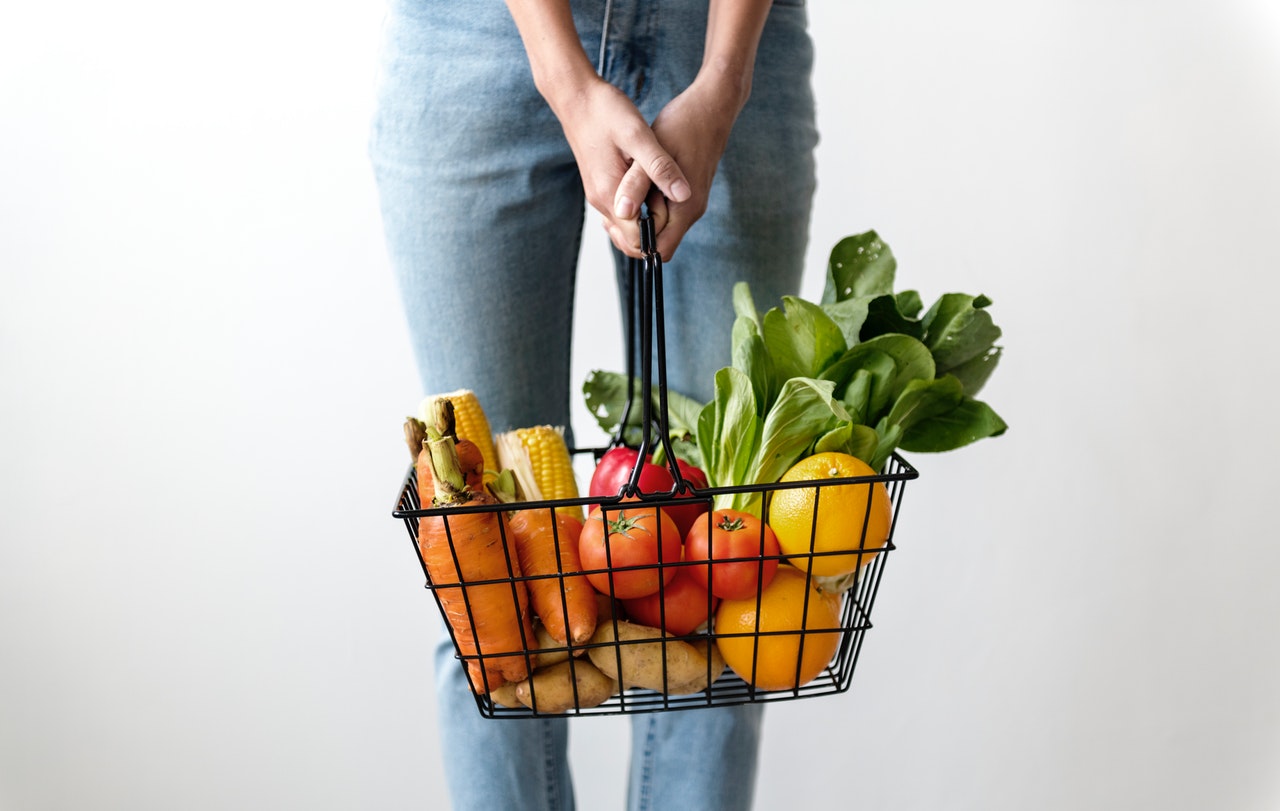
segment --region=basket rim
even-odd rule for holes
[[[404,508],[404,493],[403,488],[392,511],[393,518],[405,519],[484,512],[571,507],[613,506],[637,501],[661,507],[686,505],[691,501],[708,501],[720,495],[747,493],[762,493],[788,489],[912,481],[920,477],[919,471],[895,450],[890,458],[895,469],[891,472],[862,476],[788,482],[777,482],[698,488],[688,484],[679,496],[673,492],[642,494],[625,501],[621,494],[610,496],[582,496],[571,498],[524,501],[517,504],[483,504],[411,509]],[[415,466],[410,463],[403,480],[404,484],[416,484]],[[581,449],[573,453],[587,452],[595,449]]]

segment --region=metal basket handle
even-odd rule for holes
[[[675,483],[672,491],[660,495],[664,497],[673,496],[693,489],[683,476],[671,447],[665,362],[666,358],[662,280],[662,260],[657,248],[652,217],[646,212],[640,219],[641,252],[644,258],[629,258],[626,267],[626,291],[629,316],[626,334],[626,372],[628,395],[618,427],[609,447],[624,446],[624,436],[634,399],[631,395],[635,378],[635,359],[638,353],[640,359],[641,435],[637,459],[645,459],[653,445],[651,433],[656,429],[666,458],[666,463]],[[641,497],[638,483],[642,466],[637,463],[619,496]],[[654,363],[656,359],[659,414],[653,415]],[[637,348],[637,328],[639,332],[639,343]]]

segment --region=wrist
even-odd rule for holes
[[[558,114],[573,107],[595,83],[602,81],[583,53],[579,59],[576,54],[570,57],[552,60],[531,60],[532,70],[535,86],[554,112]]]
[[[707,54],[695,80],[695,84],[706,88],[711,97],[720,101],[732,109],[735,115],[740,112],[750,96],[753,73],[753,61],[739,57],[716,54]]]

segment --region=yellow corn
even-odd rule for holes
[[[542,425],[508,432],[498,437],[497,446],[499,459],[503,469],[511,469],[519,482],[527,500],[553,500],[577,498],[579,494],[569,452],[561,428],[547,425]],[[558,512],[581,519],[583,515],[581,507],[575,506],[557,507]]]
[[[422,402],[419,409],[420,419],[428,423],[432,418],[432,404],[438,399],[449,399],[453,405],[457,436],[461,439],[467,439],[478,447],[484,460],[486,481],[499,469],[491,430],[486,416],[474,392],[467,389],[461,389],[452,392],[428,396]]]

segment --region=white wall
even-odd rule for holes
[[[923,476],[908,488],[898,541],[850,694],[773,707],[758,796],[762,810],[815,804],[884,809],[1269,809],[1280,807],[1280,598],[1273,582],[1280,558],[1270,498],[1280,440],[1271,411],[1276,364],[1270,323],[1280,289],[1280,11],[1273,2],[939,2],[813,3],[823,144],[808,293],[817,296],[826,251],[840,236],[876,227],[899,255],[899,282],[930,297],[954,289],[991,295],[1008,354],[985,394],[1013,426],[1006,436],[950,455],[913,457]],[[398,425],[419,396],[382,243],[364,146],[379,9],[359,2],[310,6],[282,0],[194,8],[161,3],[20,5],[0,12],[0,598],[0,809],[442,808],[443,793],[430,698],[431,605],[402,528],[388,515],[406,460]],[[627,727],[620,719],[587,719],[573,731],[580,808],[618,808]],[[584,249],[583,299],[611,296],[599,237]],[[580,341],[577,368],[616,367],[617,344]]]

